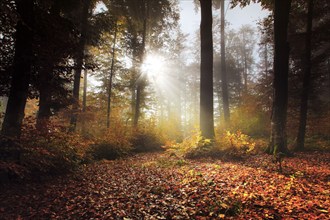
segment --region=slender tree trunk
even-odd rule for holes
[[[247,94],[248,90],[248,73],[247,62],[247,58],[245,45],[243,45],[244,49],[243,48],[244,54],[244,72],[243,70],[244,78],[244,93]],[[244,40],[244,36],[243,34],[243,38]]]
[[[51,115],[51,87],[52,73],[52,69],[45,68],[41,70],[40,75],[39,82],[40,80],[39,94],[40,92],[39,101],[39,107],[37,116],[36,127],[39,131],[47,131],[47,129]]]
[[[212,0],[200,0],[201,10],[201,22],[200,26],[201,46],[201,65],[200,69],[201,73],[200,86],[200,126],[203,137],[213,139],[215,134],[214,133],[214,126],[213,103],[213,51],[212,28]]]
[[[17,0],[16,3],[17,7],[17,11],[19,15],[19,20],[17,24],[16,31],[15,53],[14,58],[14,67],[10,91],[3,124],[2,129],[2,134],[7,136],[14,137],[20,137],[22,123],[24,116],[24,112],[28,94],[29,83],[31,75],[31,69],[33,57],[33,42],[34,20],[34,0]]]
[[[138,120],[139,122],[141,108],[142,96],[145,85],[145,76],[140,72],[141,77],[139,78],[137,82],[136,95],[135,107],[134,122],[134,127],[137,127],[138,125]],[[144,53],[145,55],[145,50],[147,30],[148,11],[149,9],[148,0],[147,0],[146,4],[144,7],[144,13],[143,28],[142,43],[140,57],[140,65],[142,65],[143,61]],[[138,70],[141,71],[141,68]]]
[[[110,120],[111,106],[111,102],[112,84],[114,74],[114,70],[115,54],[115,48],[117,36],[117,29],[115,26],[115,30],[113,42],[112,55],[112,59],[110,73],[109,79],[108,92],[107,109],[107,128],[111,127],[110,126]]]
[[[306,34],[306,40],[305,44],[306,50],[305,65],[305,70],[303,80],[303,85],[301,97],[300,113],[299,128],[297,137],[296,150],[303,150],[304,148],[305,137],[307,120],[308,104],[309,94],[310,90],[311,74],[312,63],[311,62],[311,53],[312,47],[311,49],[312,37],[312,28],[313,12],[314,4],[313,0],[309,0],[308,3],[307,27]]]
[[[291,3],[291,0],[284,1],[282,0],[275,0],[274,23],[274,36],[275,44],[274,67],[274,74],[273,87],[274,91],[273,104],[271,124],[271,138],[268,150],[268,152],[275,155],[281,152],[286,154],[289,153],[287,146],[286,124],[287,120],[288,89],[289,53],[289,44],[287,40],[288,26]]]
[[[84,79],[83,94],[82,108],[82,112],[85,113],[86,113],[87,107],[87,88],[88,84],[87,86],[88,74],[88,72],[85,68],[84,73],[84,77],[83,77]],[[86,131],[86,125],[85,120],[86,122],[85,116],[82,121],[82,134],[86,135],[84,134],[88,133]]]
[[[221,78],[222,92],[223,108],[224,118],[226,126],[229,125],[230,121],[229,101],[228,87],[227,76],[226,67],[225,48],[225,23],[224,4],[224,0],[221,0],[221,6],[220,4],[221,14]]]
[[[140,112],[141,100],[142,89],[142,85],[137,85],[137,87],[135,95],[136,95],[135,106],[134,111],[135,109],[134,120],[134,127],[137,127],[140,116]]]
[[[88,78],[88,72],[85,68],[84,73],[84,77],[83,77],[84,79],[83,94],[82,108],[82,112],[86,112],[87,104],[87,88],[88,84],[87,86]]]
[[[87,26],[88,22],[89,10],[91,4],[91,0],[84,0],[83,11],[81,19],[81,34],[79,42],[79,45],[76,57],[76,66],[74,74],[73,95],[72,115],[71,116],[69,132],[74,132],[76,129],[79,107],[79,99],[80,81],[81,75],[84,59],[84,52],[86,41]]]
[[[266,78],[268,75],[268,47],[266,42],[265,44],[265,68]]]

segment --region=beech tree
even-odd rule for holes
[[[296,150],[303,150],[304,148],[304,142],[306,130],[307,119],[308,103],[310,90],[311,84],[310,86],[312,67],[311,57],[312,49],[312,27],[313,15],[314,1],[312,0],[308,0],[308,9],[306,30],[305,45],[305,69],[303,79],[303,86],[301,96],[300,115],[299,126],[296,145]]]
[[[274,57],[274,72],[273,89],[274,93],[273,98],[273,103],[271,123],[271,137],[269,145],[268,152],[276,155],[281,152],[285,154],[288,154],[286,127],[287,117],[288,95],[288,83],[289,61],[289,56],[288,29],[289,17],[291,4],[291,0],[284,1],[280,0],[275,0],[274,11],[274,48],[275,52]]]
[[[213,96],[213,51],[212,28],[212,0],[200,0],[201,12],[200,36],[201,38],[201,62],[200,73],[201,77],[200,82],[200,127],[203,137],[213,139],[215,134],[214,133]]]
[[[220,74],[221,78],[222,96],[223,104],[223,110],[225,122],[228,125],[230,122],[229,97],[228,86],[228,84],[226,66],[226,60],[225,41],[225,12],[224,8],[225,4],[224,5],[225,0],[221,0],[220,6],[221,12],[221,70]]]
[[[87,32],[88,19],[89,17],[90,11],[92,4],[92,0],[84,0],[83,3],[80,28],[81,34],[76,54],[75,61],[76,64],[74,76],[73,91],[73,96],[72,113],[70,123],[70,131],[75,131],[76,127],[78,114],[79,106],[79,96],[80,82],[81,74],[83,67],[85,46],[87,38],[86,36]]]
[[[2,134],[7,136],[16,137],[20,136],[22,122],[24,117],[24,111],[28,94],[30,80],[33,55],[34,22],[35,24],[34,13],[34,0],[17,0],[16,3],[17,12],[20,17],[17,23],[16,28],[15,54],[14,56],[13,71],[11,84],[5,116],[2,128]]]

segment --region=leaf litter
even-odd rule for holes
[[[105,160],[84,166],[76,173],[41,182],[33,182],[3,187],[0,192],[0,219],[149,219],[330,219],[330,154],[312,153],[300,153],[292,158],[286,158],[283,162],[283,173],[277,172],[276,164],[271,162],[271,156],[265,155],[254,155],[240,162],[226,162],[214,159],[182,160],[158,153],[156,154],[140,154],[129,158],[112,161]]]

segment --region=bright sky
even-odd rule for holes
[[[259,4],[252,4],[244,8],[236,7],[233,9],[229,9],[229,2],[230,1],[226,0],[225,3],[226,21],[230,23],[230,27],[234,29],[238,29],[240,27],[245,24],[250,24],[256,26],[257,21],[267,16],[270,12],[263,10]],[[194,2],[193,0],[180,0],[180,10],[181,8],[180,21],[181,27],[183,32],[192,35],[199,29],[200,21],[200,10],[196,13]],[[194,37],[190,36],[190,39]]]

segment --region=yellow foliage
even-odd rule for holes
[[[238,131],[235,132],[227,131],[218,135],[216,135],[216,139],[215,142],[217,147],[223,149],[231,149],[236,151],[240,151],[246,153],[247,153],[255,149],[256,143],[252,138],[238,130]]]
[[[168,145],[165,145],[164,147],[170,155],[174,155],[180,157],[185,157],[189,155],[194,154],[193,156],[199,156],[196,154],[202,153],[202,151],[207,150],[209,146],[213,145],[212,144],[212,140],[208,139],[204,139],[202,135],[201,134],[200,130],[195,129],[192,133],[191,135],[184,139],[181,143],[171,142],[167,142]]]

